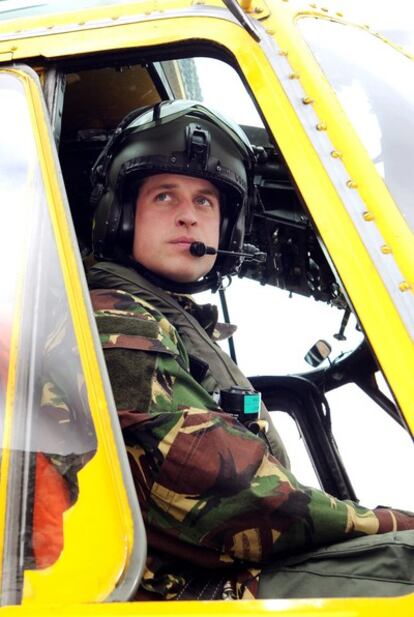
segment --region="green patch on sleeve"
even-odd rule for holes
[[[96,317],[99,333],[109,335],[120,332],[125,335],[138,335],[151,338],[157,338],[159,331],[159,327],[157,322],[143,319],[136,317],[118,315],[98,314]]]
[[[152,386],[152,382],[155,370],[157,358],[157,354],[152,352],[145,352],[127,349],[120,349],[117,348],[105,350],[105,357],[110,378],[116,406],[118,410],[134,410],[146,412],[150,409]]]

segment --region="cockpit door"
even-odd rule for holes
[[[0,428],[1,434],[0,535],[1,601],[3,605],[63,602],[86,602],[128,599],[136,588],[145,560],[145,536],[103,361],[59,169],[52,136],[37,75],[28,67],[13,67],[0,70],[0,251],[1,271],[0,300]]]

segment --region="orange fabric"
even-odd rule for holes
[[[36,568],[46,568],[56,561],[63,548],[63,513],[70,505],[70,497],[68,488],[64,479],[46,457],[41,453],[36,453],[35,487],[32,544]]]

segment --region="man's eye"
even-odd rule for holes
[[[169,197],[169,193],[165,192],[161,192],[157,194],[156,193],[155,199],[156,201],[163,202],[168,200],[170,196]]]
[[[212,202],[207,197],[199,196],[198,198],[197,196],[196,202],[198,205],[205,206],[212,206]]]

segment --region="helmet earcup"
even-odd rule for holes
[[[110,256],[114,249],[117,239],[118,231],[122,213],[122,209],[117,198],[113,191],[109,188],[104,190],[95,209],[95,213],[92,234],[92,240],[96,257],[102,259]]]
[[[124,202],[118,228],[116,241],[117,245],[123,247],[123,250],[129,254],[132,252],[134,234],[135,218],[135,199],[131,198]]]

